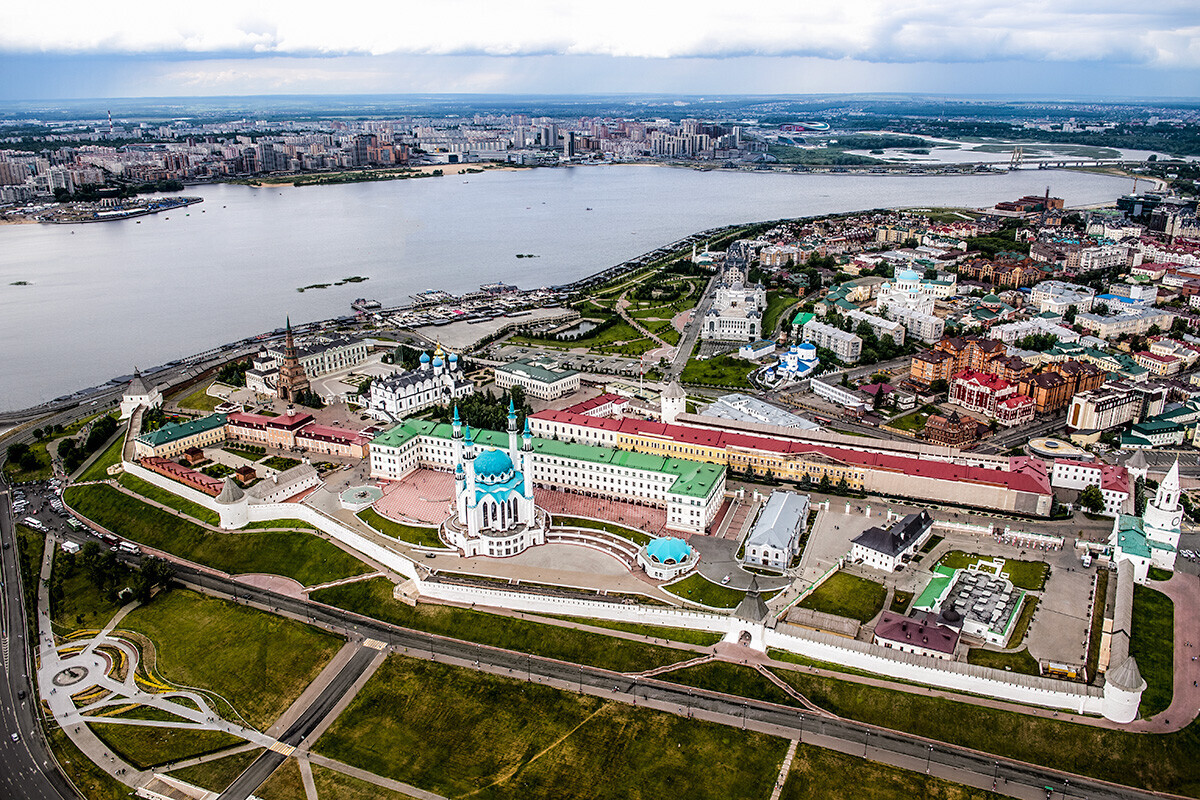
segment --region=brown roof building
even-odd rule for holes
[[[975,442],[978,437],[978,423],[971,417],[958,415],[956,411],[952,411],[948,416],[938,415],[933,415],[928,418],[924,431],[925,438],[929,441],[936,444],[954,447],[961,447]]]

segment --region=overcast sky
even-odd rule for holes
[[[515,0],[369,1],[318,5],[273,0],[213,0],[200,4],[129,0],[116,5],[86,0],[62,0],[49,8],[19,1],[0,4],[0,99],[34,99],[83,97],[300,93],[467,92],[544,93],[599,92],[738,93],[905,92],[1070,94],[1076,96],[1200,96],[1200,4],[1196,1],[1036,0],[757,0],[751,4],[721,0],[604,0],[592,3]]]

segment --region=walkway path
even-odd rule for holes
[[[790,743],[776,780],[771,796],[771,800],[779,800],[783,788],[786,782],[791,765],[794,759],[798,743],[798,739],[792,739]]]

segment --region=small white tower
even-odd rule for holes
[[[248,499],[241,487],[230,477],[226,477],[221,492],[216,496],[215,501],[218,507],[221,528],[228,529],[240,529],[249,524],[248,505]]]
[[[660,397],[662,421],[672,425],[680,415],[686,411],[686,395],[682,388],[677,381],[672,381]]]
[[[463,437],[462,424],[456,404],[453,411],[452,428],[452,447],[454,462],[456,465],[461,463],[463,456]]]
[[[508,448],[510,456],[514,463],[518,463],[520,456],[519,435],[517,425],[517,413],[513,401],[510,396],[510,401],[507,418],[507,429],[509,444]]]
[[[1121,724],[1132,722],[1136,718],[1142,694],[1147,687],[1145,680],[1141,676],[1134,657],[1130,655],[1122,662],[1106,672],[1103,693],[1102,713],[1105,718]]]

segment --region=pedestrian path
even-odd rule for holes
[[[775,783],[770,800],[779,800],[783,788],[786,782],[788,774],[796,753],[798,742],[796,739],[791,739],[789,746]]]

